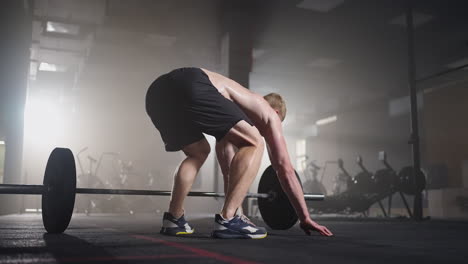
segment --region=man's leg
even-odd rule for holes
[[[225,202],[221,214],[225,219],[229,219],[234,216],[236,209],[241,206],[248,189],[252,183],[258,172],[264,149],[264,144],[263,139],[257,129],[246,122],[242,120],[233,127],[229,131],[220,142],[222,144],[226,141],[239,149],[232,159],[229,169],[228,183]]]
[[[204,137],[203,139],[187,146],[182,149],[187,156],[180,164],[174,176],[174,180],[170,204],[169,207],[169,211],[176,219],[183,215],[184,211],[183,206],[184,200],[189,192],[197,174],[210,152],[210,145]]]
[[[220,165],[223,176],[224,184],[224,192],[226,195],[228,191],[229,175],[230,165],[235,154],[236,154],[236,150],[234,146],[226,140],[222,140],[219,142],[217,142],[216,147],[216,153],[219,164]]]
[[[225,140],[223,141],[222,139],[222,141],[216,143],[216,152],[223,176],[223,181],[224,193],[226,194],[228,193],[229,175],[230,165],[235,154],[236,154],[237,150],[234,145],[230,143]],[[237,210],[236,213],[238,215],[243,215],[243,210],[241,205]]]

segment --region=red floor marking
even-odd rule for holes
[[[146,236],[140,235],[131,235],[137,239],[141,239],[161,244],[191,252],[196,254],[201,257],[205,257],[210,258],[229,263],[236,264],[256,264],[257,262],[248,261],[234,257],[228,256],[197,248],[186,245],[181,243],[173,242]]]
[[[128,260],[145,260],[158,259],[181,258],[192,258],[199,257],[199,255],[197,254],[162,254],[160,255],[127,256],[114,256],[96,257],[74,258],[58,258],[57,261],[60,262],[77,262],[98,261],[105,261]]]

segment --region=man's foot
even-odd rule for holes
[[[257,227],[247,221],[242,217],[236,215],[229,220],[224,219],[221,215],[217,214],[215,216],[215,226],[212,236],[216,238],[237,238],[258,239],[264,238],[268,235],[264,228]]]
[[[252,225],[256,228],[257,228],[263,232],[267,233],[266,228],[264,227],[260,227],[258,226],[249,219],[246,215],[242,214],[235,213],[237,214],[235,215],[238,215],[243,221],[248,223],[248,224]]]
[[[160,232],[161,234],[175,236],[184,235],[188,235],[193,234],[194,230],[188,223],[185,219],[183,214],[180,218],[176,219],[173,215],[168,212],[165,212],[163,218],[163,225]]]

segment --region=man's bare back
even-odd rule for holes
[[[262,134],[263,135],[268,127],[268,123],[276,116],[275,112],[264,99],[263,97],[243,87],[236,82],[217,73],[202,69],[209,77],[210,80],[213,84],[223,96],[236,103],[249,117]]]

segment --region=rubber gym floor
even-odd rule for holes
[[[210,233],[213,219],[209,217],[188,218],[196,230],[196,235],[189,237],[169,237],[158,234],[162,217],[155,215],[136,215],[131,216],[113,215],[74,215],[70,225],[64,234],[59,235],[45,234],[42,224],[41,216],[37,214],[0,216],[0,264],[7,263],[322,263],[466,263],[468,259],[468,222],[427,220],[419,223],[408,220],[342,219],[320,219],[319,221],[331,229],[335,236],[328,238],[317,235],[305,236],[296,224],[292,229],[283,231],[269,230],[268,238],[257,240],[222,240],[210,238]],[[262,225],[261,221],[257,219],[256,223]]]

